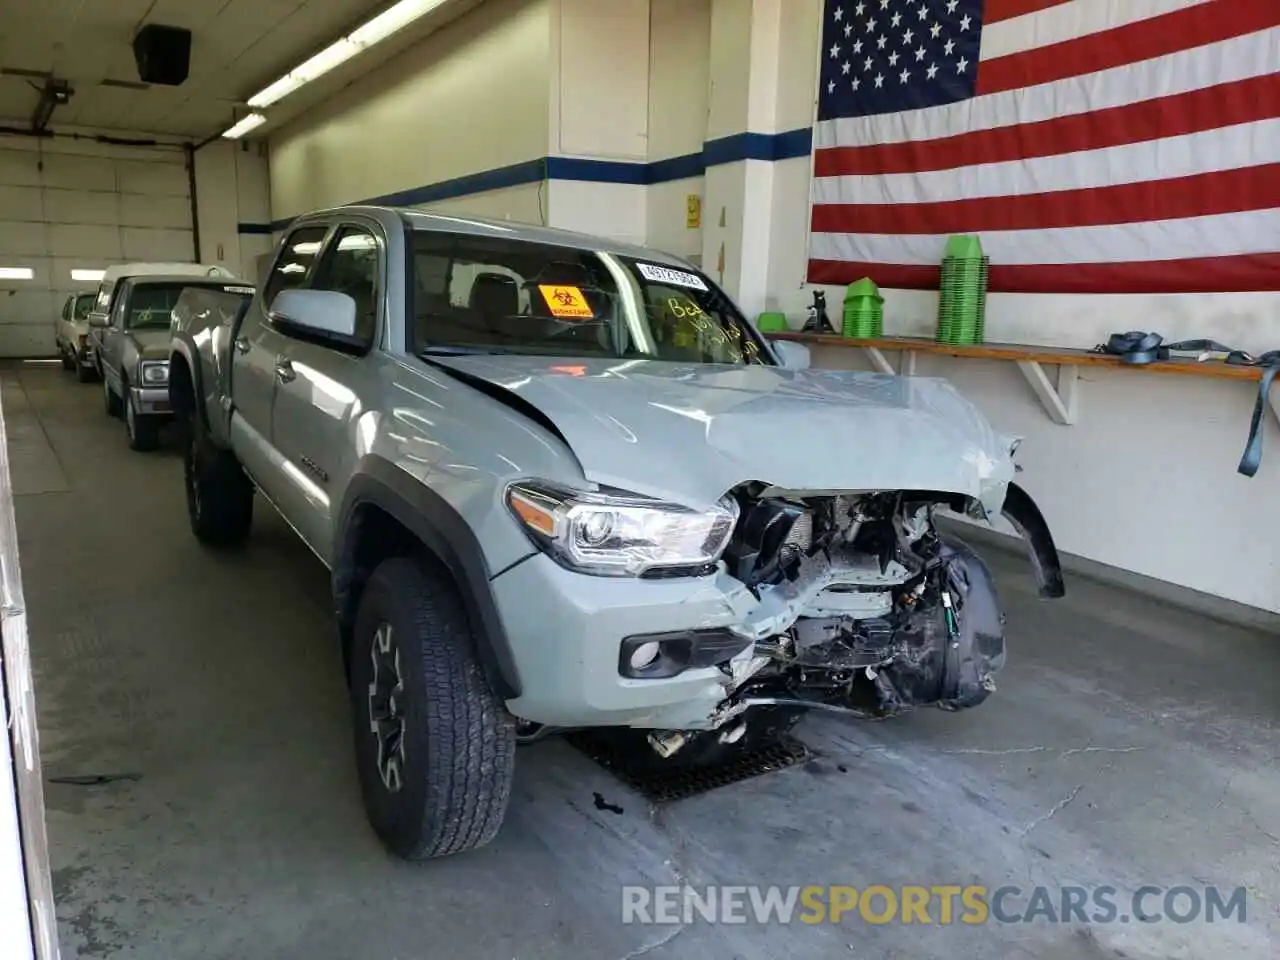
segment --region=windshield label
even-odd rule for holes
[[[562,319],[594,319],[594,315],[581,290],[575,286],[551,285],[539,285],[538,288],[553,316]]]
[[[637,266],[642,276],[651,281],[685,287],[707,292],[708,288],[702,279],[694,274],[662,266],[637,262]]]

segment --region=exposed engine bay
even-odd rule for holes
[[[1004,619],[989,568],[967,544],[936,529],[935,512],[941,507],[973,513],[973,503],[943,493],[905,491],[849,495],[798,496],[757,486],[734,492],[741,508],[738,524],[723,559],[729,573],[746,585],[759,602],[744,621],[728,628],[753,645],[721,669],[732,674],[726,685],[729,695],[713,719],[713,731],[696,734],[659,731],[648,738],[659,755],[670,756],[694,738],[733,744],[749,732],[754,716],[825,709],[878,720],[926,704],[953,711],[974,706],[988,698],[1005,660]],[[1028,496],[1012,485],[1005,514],[1030,543],[1043,596],[1063,595],[1058,558],[1046,525]]]

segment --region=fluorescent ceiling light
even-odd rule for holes
[[[250,97],[247,102],[250,107],[261,108],[269,106],[306,84],[322,76],[369,47],[383,40],[414,22],[441,5],[445,0],[401,0],[392,6]]]
[[[32,268],[26,267],[0,267],[0,280],[32,280],[34,277],[34,272]]]
[[[264,115],[257,113],[251,113],[240,120],[221,134],[221,138],[232,139],[237,139],[263,124],[266,119]]]
[[[88,282],[102,281],[105,271],[100,269],[72,269],[70,273],[73,281]]]

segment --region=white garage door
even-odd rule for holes
[[[20,140],[0,138],[0,357],[38,357],[54,355],[53,321],[68,293],[95,290],[94,272],[114,263],[141,261],[190,261],[194,257],[188,175],[182,150],[171,148],[127,148],[73,140]]]

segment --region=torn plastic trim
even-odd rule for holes
[[[1056,599],[1065,596],[1065,585],[1060,559],[1049,527],[1038,507],[1029,495],[1017,483],[1010,482],[1001,513],[1018,532],[1030,548],[1030,557],[1041,597],[1049,599]]]
[[[1065,596],[1065,584],[1060,558],[1046,520],[1028,493],[1015,482],[1007,484],[1006,494],[1000,512],[1029,546],[1030,557],[1040,596],[1047,599],[1056,599]],[[937,503],[959,515],[990,523],[991,519],[982,504],[972,497],[936,490],[931,495]]]

